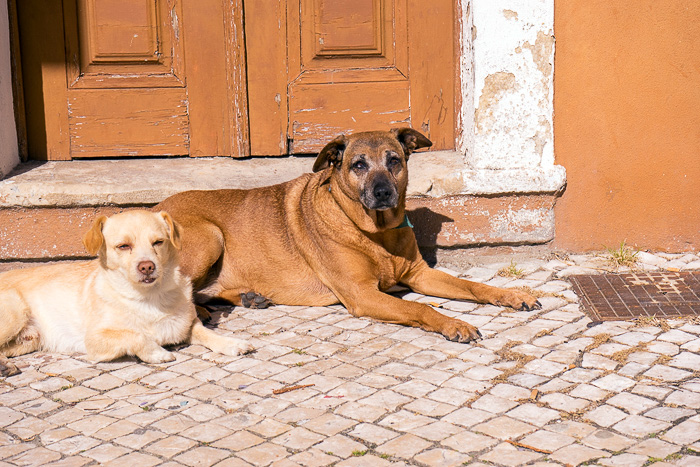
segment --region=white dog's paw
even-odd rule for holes
[[[225,355],[231,356],[235,356],[245,354],[250,352],[254,350],[254,346],[247,341],[239,339],[233,338],[229,338],[227,341],[227,345],[222,349],[221,353]]]
[[[161,347],[156,348],[147,353],[141,354],[137,356],[144,362],[153,364],[171,362],[177,359],[174,354]]]

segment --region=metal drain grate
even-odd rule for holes
[[[671,318],[685,316],[700,316],[700,271],[684,272],[663,272],[649,272],[618,274],[576,275],[570,276],[574,290],[581,300],[584,311],[595,321],[618,320],[626,320],[643,317]]]

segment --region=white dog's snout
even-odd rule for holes
[[[137,265],[137,270],[141,273],[145,275],[150,275],[154,273],[156,269],[156,266],[154,262],[149,260],[143,260],[145,261],[140,261]]]

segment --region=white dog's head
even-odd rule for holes
[[[180,228],[165,211],[156,213],[143,210],[131,210],[108,217],[99,216],[82,240],[86,249],[92,255],[97,254],[104,268],[118,273],[134,285],[149,287],[159,282],[169,271],[173,271],[177,263],[177,251],[180,247]]]

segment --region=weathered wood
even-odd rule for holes
[[[290,153],[313,153],[321,149],[326,142],[337,134],[410,125],[429,133],[436,149],[454,148],[455,43],[454,4],[449,0],[425,3],[411,0],[364,0],[350,3],[338,0],[282,0],[274,3],[257,1],[246,3],[246,36],[248,53],[252,154],[279,154],[288,143]],[[286,80],[279,79],[286,70]]]
[[[242,53],[242,8],[240,0],[223,1],[219,0],[203,0],[195,2],[184,2],[181,30],[184,35],[186,60],[185,65],[188,92],[190,124],[190,156],[229,156],[242,157],[248,155],[248,141],[244,95],[245,89],[245,65]]]
[[[228,102],[227,115],[228,142],[227,153],[234,157],[244,157],[250,155],[250,135],[247,88],[247,67],[245,53],[244,15],[242,0],[230,0],[224,3],[224,22],[225,32],[226,56],[227,104]]]
[[[70,160],[70,143],[68,123],[67,93],[65,67],[66,58],[64,45],[63,14],[61,2],[46,2],[42,0],[23,0],[17,3],[22,59],[22,64],[27,114],[28,151],[31,158],[39,160]]]
[[[291,2],[287,19],[290,25],[288,38],[289,50],[289,133],[291,153],[316,153],[337,134],[408,125],[410,113],[410,88],[405,60],[407,50],[405,17],[398,12],[405,1],[366,0],[350,3],[333,0],[297,0]]]
[[[317,152],[332,139],[339,134],[378,129],[380,121],[382,128],[408,126],[410,113],[409,84],[405,81],[388,82],[350,83],[337,83],[333,85],[333,92],[328,92],[327,86],[299,84],[290,86],[290,122],[289,133],[292,140],[291,151],[295,153],[312,153]]]
[[[187,101],[185,90],[180,88],[163,88],[161,89],[132,89],[84,90],[70,93],[68,103],[70,116],[71,153],[73,157],[96,157],[166,155],[187,155],[189,151]]]
[[[242,0],[203,0],[196,2],[177,0],[104,0],[66,0],[47,6],[35,0],[29,0],[20,4],[23,56],[29,67],[26,81],[29,98],[27,108],[33,157],[53,160],[80,157],[158,156],[165,155],[217,156],[248,156],[249,148]]]
[[[246,46],[247,54],[248,80],[247,84],[248,94],[250,133],[250,150],[252,155],[278,155],[287,154],[287,121],[288,117],[287,102],[287,24],[285,16],[287,0],[249,0],[245,5]]]
[[[423,132],[433,143],[432,150],[455,148],[455,116],[457,109],[455,99],[455,77],[457,73],[457,41],[455,11],[455,2],[451,0],[433,0],[429,2],[418,0],[408,0],[408,6],[411,17],[408,40],[410,57],[409,72],[411,83],[411,121],[413,128]]]
[[[83,89],[178,87],[184,87],[182,43],[179,32],[179,23],[181,16],[181,2],[177,0],[158,0],[150,3],[139,0],[107,1],[85,0],[65,0],[64,7],[66,49],[68,54],[67,71],[70,89]]]
[[[339,0],[246,0],[244,19],[242,0],[154,0],[146,3],[140,0],[67,0],[47,6],[37,0],[28,0],[18,3],[23,47],[30,152],[34,158],[55,160],[76,157],[107,157],[137,155],[241,156],[315,152],[338,133],[410,125],[428,134],[437,149],[454,148],[455,102],[455,6],[451,0],[437,0],[427,3],[414,0],[362,0],[350,3]],[[156,89],[164,98],[128,102],[124,99],[144,97]],[[117,99],[124,105],[121,119],[111,112],[118,110]]]
[[[24,91],[19,40],[19,31],[16,0],[8,0],[10,35],[10,47],[11,69],[15,121],[17,130],[18,151],[21,161],[28,161],[28,155],[27,127],[24,96]]]

